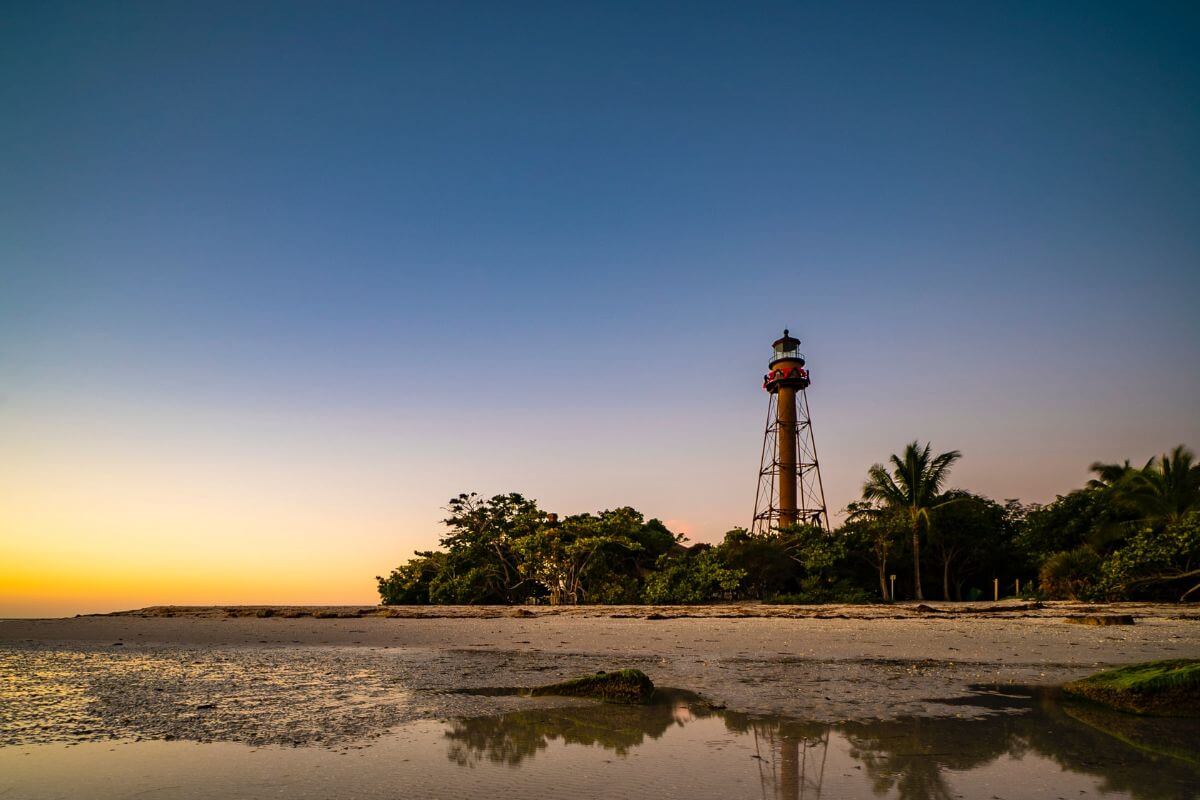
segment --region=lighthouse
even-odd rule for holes
[[[800,350],[801,341],[785,329],[782,337],[774,342],[767,372],[763,379],[763,387],[768,393],[768,411],[759,471],[754,513],[751,528],[754,533],[765,533],[774,528],[799,524],[809,524],[828,529],[829,525],[811,421],[807,393],[811,380],[805,356]]]

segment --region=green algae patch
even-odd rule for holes
[[[1141,663],[1103,672],[1066,684],[1062,689],[1069,695],[1080,697],[1131,713],[1170,716],[1200,717],[1200,659],[1177,659]]]
[[[591,698],[620,703],[643,704],[650,702],[654,693],[654,684],[646,674],[636,669],[624,669],[613,672],[600,672],[556,683],[535,687],[529,690],[529,696],[562,696]]]

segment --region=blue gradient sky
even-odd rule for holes
[[[706,541],[749,519],[766,397],[759,385],[770,343],[786,325],[803,338],[815,380],[809,397],[831,505],[855,498],[866,468],[916,436],[965,453],[955,483],[997,497],[1044,501],[1081,483],[1091,460],[1144,459],[1179,442],[1200,446],[1200,14],[1193,3],[832,4],[636,3],[5,3],[0,27],[0,559],[12,573],[0,594],[0,615],[89,610],[154,602],[371,601],[374,575],[436,541],[441,505],[457,491],[521,491],[564,513],[631,504]]]

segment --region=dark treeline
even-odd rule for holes
[[[1044,505],[1025,505],[1013,499],[1002,503],[962,489],[946,488],[949,473],[961,455],[956,451],[938,454],[914,441],[904,452],[870,468],[860,501],[849,505],[845,524],[831,532],[809,525],[786,526],[761,535],[736,527],[717,545],[685,543],[684,537],[629,507],[559,518],[518,493],[485,498],[465,493],[450,501],[440,550],[422,552],[377,582],[384,604],[677,603],[747,600],[784,603],[861,602],[911,598],[953,600],[991,599],[995,580],[1011,596],[1020,580],[1023,596],[1077,599],[1200,599],[1200,465],[1183,445],[1139,467],[1096,463],[1090,468],[1096,477],[1085,486]]]

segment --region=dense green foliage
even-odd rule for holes
[[[912,442],[903,452],[870,469],[861,501],[848,506],[845,524],[831,532],[811,525],[789,526],[760,535],[736,527],[718,544],[685,545],[684,538],[629,507],[559,518],[518,493],[485,498],[465,493],[450,501],[440,550],[421,552],[377,583],[384,604],[650,603],[679,604],[734,600],[792,603],[859,602],[923,597],[930,586],[946,601],[991,598],[995,580],[1007,597],[1020,580],[1023,594],[1070,599],[1200,599],[1200,467],[1182,445],[1140,467],[1093,463],[1094,480],[1044,506],[997,501],[960,489],[944,488],[958,451],[934,455],[931,446]]]
[[[384,604],[431,603],[490,604],[548,602],[556,604],[641,602],[645,579],[661,556],[679,547],[678,538],[657,520],[645,521],[640,513],[628,507],[591,514],[580,514],[560,520],[519,494],[498,495],[486,500],[474,494],[461,494],[450,501],[440,551],[422,552],[378,582]]]
[[[644,602],[655,604],[688,604],[703,603],[715,597],[734,592],[741,584],[746,574],[743,570],[725,567],[718,551],[708,547],[698,547],[681,553],[668,554],[661,557],[656,565],[657,569],[646,577],[643,595]]]
[[[1190,599],[1200,593],[1200,468],[1189,449],[1179,446],[1141,466],[1094,463],[1091,467],[1096,476],[1086,487],[1059,498],[1052,504],[1030,510],[1016,543],[1030,555],[1030,564],[1039,567],[1042,591],[1048,596],[1084,599]]]

